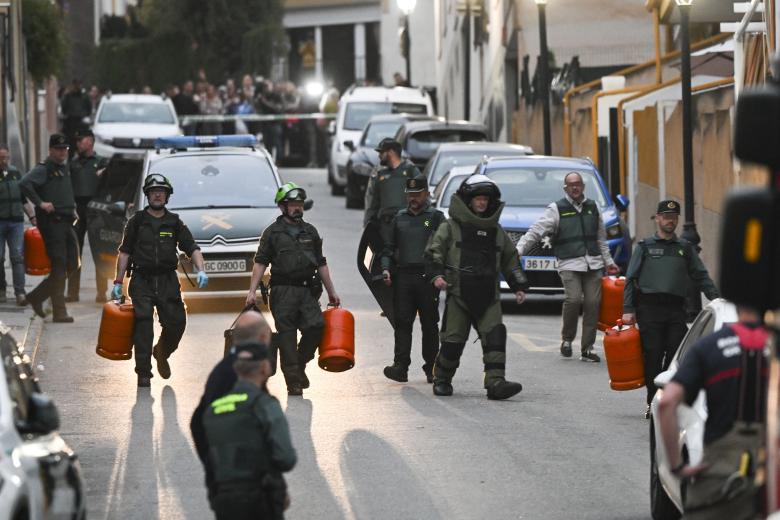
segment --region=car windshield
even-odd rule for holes
[[[383,139],[387,137],[393,137],[403,122],[397,121],[399,122],[389,122],[373,123],[368,126],[361,145],[367,147],[375,147]]]
[[[470,141],[482,141],[486,140],[486,136],[483,132],[474,130],[446,129],[436,129],[417,132],[413,133],[408,140],[406,148],[408,153],[411,157],[425,159],[432,157],[440,145],[444,143]]]
[[[134,103],[106,102],[102,107],[98,119],[98,123],[131,123],[154,124],[175,124],[175,119],[171,109],[167,103]]]
[[[437,205],[440,207],[449,207],[452,195],[456,192],[462,182],[469,175],[458,175],[453,177],[447,182],[445,187],[441,190],[437,190],[441,194],[437,199]]]
[[[348,102],[346,109],[343,127],[347,130],[362,130],[371,118],[376,115],[404,113],[417,114],[427,114],[427,105],[421,104],[378,102]]]
[[[160,173],[167,177],[175,188],[169,209],[228,207],[274,207],[274,198],[278,187],[276,179],[270,165],[265,159],[249,155],[204,154],[196,155],[171,156],[157,161],[151,166],[150,173]]]
[[[592,170],[573,169],[553,169],[537,166],[538,167],[512,168],[503,168],[487,171],[486,174],[498,184],[502,193],[502,198],[508,206],[522,206],[529,207],[546,206],[564,196],[563,187],[565,176],[572,172],[577,172],[582,176],[585,187],[585,195],[596,202],[599,207],[603,208],[607,206],[607,201],[595,174]]]
[[[476,166],[483,158],[498,155],[503,156],[526,155],[524,151],[518,151],[514,149],[498,150],[494,148],[490,149],[481,149],[474,147],[464,151],[456,151],[440,152],[437,157],[436,162],[432,167],[431,171],[426,174],[430,184],[434,185],[438,184],[445,175],[455,166],[468,166],[472,165]]]

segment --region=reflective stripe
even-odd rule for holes
[[[218,399],[212,402],[211,406],[215,415],[232,412],[236,410],[236,403],[245,402],[248,398],[248,394],[245,393],[241,394],[229,394]]]

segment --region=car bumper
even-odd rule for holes
[[[197,275],[191,262],[184,257],[180,257],[181,267],[177,272],[183,299],[188,300],[245,298],[248,292],[253,268],[255,251],[232,251],[228,248],[222,247],[215,247],[213,251],[203,247],[202,252],[205,262],[224,260],[242,260],[246,262],[244,271],[222,272],[206,271],[209,278],[208,285],[202,289],[197,288],[196,280]],[[266,272],[262,281],[267,285],[270,275]],[[260,293],[257,300],[260,301]]]

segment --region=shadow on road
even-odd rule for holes
[[[442,518],[430,496],[425,492],[430,487],[414,475],[411,469],[391,445],[371,432],[363,430],[353,430],[348,433],[343,442],[340,457],[341,470],[355,518],[424,518],[428,520],[434,520]]]
[[[433,396],[431,385],[426,386],[426,392],[424,393],[418,388],[405,384],[401,390],[401,397],[409,406],[425,417],[434,418],[440,418],[445,419],[452,418],[452,414],[448,412],[446,408],[442,407],[440,402]]]

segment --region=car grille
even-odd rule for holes
[[[552,246],[552,236],[546,236],[532,247],[525,256],[547,256],[545,257],[555,256],[554,248]],[[525,233],[524,231],[507,231],[507,233],[514,244],[516,246]]]
[[[135,138],[115,138],[113,141],[113,145],[118,148],[129,148],[150,149],[154,148],[155,139],[145,138],[141,139]]]

